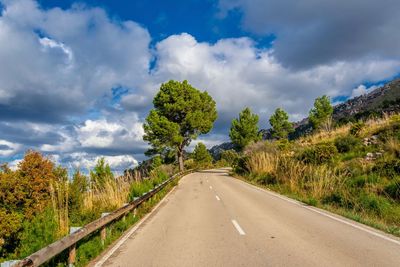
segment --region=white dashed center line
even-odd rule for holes
[[[245,233],[236,220],[232,220],[232,222],[234,226],[239,233],[241,235],[245,235]]]
[[[219,195],[218,197],[217,195],[215,196],[218,201],[220,201]]]

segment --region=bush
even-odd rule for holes
[[[352,134],[354,136],[359,136],[359,133],[360,135],[362,129],[364,128],[365,124],[363,121],[359,121],[353,124],[352,125],[350,129],[350,134]]]
[[[318,144],[317,144],[312,147],[307,148],[300,154],[299,159],[305,163],[320,164],[325,163],[331,160],[331,158],[335,156],[338,152],[336,147],[331,143],[320,143]]]
[[[229,165],[233,165],[233,163],[237,160],[239,156],[237,152],[231,149],[232,150],[226,150],[221,153],[221,160],[223,160]]]
[[[400,201],[400,178],[397,179],[389,183],[384,189],[384,191],[388,196],[397,201]]]
[[[358,199],[358,209],[362,211],[366,211],[375,213],[376,215],[381,216],[385,215],[390,209],[391,206],[387,199],[383,198],[371,193],[363,193],[365,192],[361,193]]]
[[[349,151],[353,150],[356,146],[360,144],[360,140],[355,137],[350,135],[349,136],[341,137],[336,138],[334,142],[335,145],[338,151],[338,152],[343,153],[349,152]]]
[[[45,209],[45,211],[35,216],[32,220],[28,220],[24,221],[23,226],[23,230],[21,234],[21,242],[19,250],[19,257],[25,257],[55,241],[58,237],[57,235],[58,227],[53,210],[50,207]]]
[[[398,175],[400,175],[400,160],[398,159],[394,159],[392,160],[388,160],[380,161],[374,166],[372,170],[375,172],[376,172],[382,176],[385,176],[389,178],[393,178]]]

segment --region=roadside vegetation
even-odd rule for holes
[[[148,178],[139,181],[133,180],[126,176],[115,176],[103,158],[99,160],[94,168],[87,176],[77,169],[70,180],[66,169],[57,165],[50,159],[35,151],[28,151],[16,170],[11,170],[6,163],[1,166],[0,177],[0,260],[15,259],[21,259],[68,234],[70,227],[80,227],[100,217],[103,212],[111,212],[137,197],[150,190],[167,179],[177,170],[172,166],[160,165],[152,169]],[[89,244],[95,241],[88,241],[78,247],[77,253],[82,261],[90,260],[94,252],[88,249]],[[110,229],[117,229],[120,233],[139,217],[132,218],[128,216],[127,222],[117,222]],[[115,233],[114,239],[119,235]],[[109,236],[111,242],[113,235]],[[143,206],[152,205],[150,203]]]
[[[210,131],[217,116],[215,101],[205,92],[201,92],[186,82],[170,81],[162,85],[154,100],[154,109],[150,112],[144,125],[145,134],[144,140],[149,142],[151,148],[146,154],[153,157],[131,171],[127,171],[121,176],[114,175],[104,158],[99,159],[95,167],[87,173],[76,170],[70,175],[67,169],[56,164],[40,152],[29,150],[14,171],[6,163],[0,166],[0,261],[22,259],[61,238],[69,234],[71,227],[81,227],[101,217],[102,213],[111,212],[149,191],[165,181],[179,170],[183,170],[185,165],[189,168],[205,168],[212,165],[212,158],[204,144],[199,143],[192,155],[185,152],[184,148],[200,135]],[[127,214],[124,220],[118,220],[107,227],[107,239],[102,242],[98,231],[77,243],[77,266],[83,266],[99,254],[133,224],[149,211],[177,182],[169,184],[154,196],[138,207],[135,214]],[[51,260],[48,265],[53,266],[57,265],[64,266],[68,256],[66,252]]]
[[[235,159],[230,161],[233,167],[233,171],[236,176],[249,182],[282,193],[311,205],[323,208],[386,231],[400,237],[400,115],[377,117],[344,125],[334,125],[331,116],[333,110],[327,97],[316,98],[314,107],[310,112],[310,119],[314,129],[312,133],[295,140],[288,140],[287,135],[293,130],[285,112],[279,108],[271,118],[273,140],[259,141],[256,137],[247,146],[237,145],[239,153],[225,151]]]

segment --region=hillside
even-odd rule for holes
[[[388,83],[381,87],[375,89],[367,94],[356,97],[334,106],[333,118],[336,123],[343,124],[352,121],[357,121],[361,119],[365,119],[373,115],[379,116],[383,113],[393,113],[400,112],[400,79],[396,79]],[[295,132],[288,137],[291,139],[296,139],[310,132],[311,130],[311,126],[308,121],[308,117],[304,119],[294,123]],[[222,151],[233,147],[231,143],[222,143],[224,144],[214,146],[210,149],[210,153],[217,159]],[[262,129],[261,132],[264,140],[271,139],[270,129]]]

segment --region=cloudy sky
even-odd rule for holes
[[[288,111],[292,120],[304,118],[316,97],[327,93],[335,102],[361,94],[400,75],[400,1],[356,0],[321,1],[317,0],[212,0],[138,1],[118,0],[108,1],[0,0],[0,160],[15,164],[29,147],[41,151],[66,167],[86,169],[92,167],[96,158],[104,156],[116,172],[145,159],[143,153],[148,146],[142,140],[142,123],[152,105],[151,101],[161,83],[170,79],[187,80],[198,89],[207,90],[217,102],[219,117],[213,132],[200,138],[208,147],[227,140],[230,122],[244,106],[249,106],[260,115],[262,127],[266,127],[269,115],[279,106]]]

